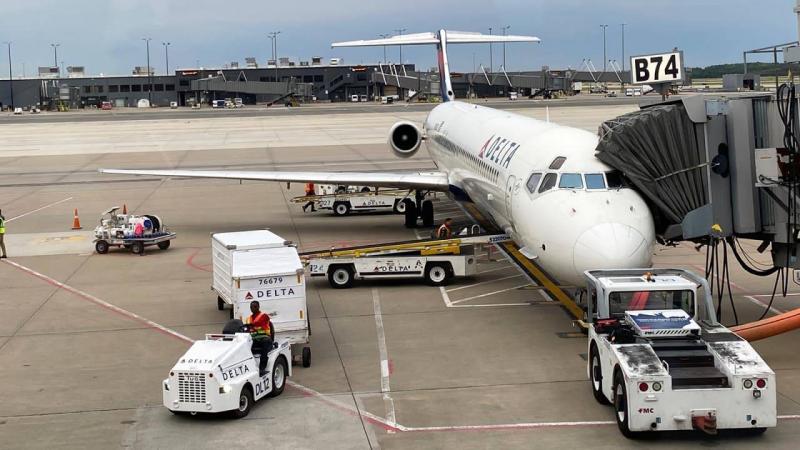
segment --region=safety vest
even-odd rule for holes
[[[254,340],[263,338],[271,336],[270,321],[268,316],[263,312],[259,312],[257,316],[250,315],[247,320],[247,322],[251,327],[251,335]]]
[[[0,234],[4,234],[5,232],[5,226],[4,224],[5,220],[1,215],[0,217]]]

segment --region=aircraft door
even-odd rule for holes
[[[519,185],[517,182],[517,178],[515,175],[509,174],[506,183],[505,196],[505,200],[506,216],[509,222],[513,223],[512,208],[513,201],[513,197],[518,193],[519,189]]]

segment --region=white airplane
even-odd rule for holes
[[[501,36],[441,30],[435,33],[410,34],[381,39],[333,43],[335,47],[433,44],[437,46],[442,104],[435,107],[428,115],[421,131],[414,123],[403,121],[391,127],[388,142],[395,156],[405,158],[415,155],[424,141],[438,170],[433,172],[300,172],[264,171],[139,170],[99,169],[105,173],[178,177],[240,179],[286,182],[313,182],[331,184],[382,186],[446,192],[458,200],[472,201],[479,212],[512,237],[520,247],[522,254],[535,261],[561,284],[583,286],[583,271],[591,269],[637,268],[650,266],[655,239],[654,224],[648,207],[638,194],[624,185],[621,175],[599,161],[594,155],[598,137],[592,133],[477,105],[455,101],[448,68],[447,45],[456,43],[539,42],[539,38],[526,36]],[[427,200],[406,209],[415,224],[418,211],[427,225],[433,222],[433,204]]]

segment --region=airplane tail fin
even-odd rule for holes
[[[531,36],[507,35],[489,35],[478,33],[440,30],[435,33],[421,33],[402,35],[379,39],[350,41],[333,43],[331,47],[351,47],[405,45],[436,45],[438,66],[440,77],[440,94],[443,101],[450,101],[454,100],[452,85],[450,77],[447,53],[447,44],[520,42],[540,42],[539,38]]]

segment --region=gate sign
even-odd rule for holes
[[[682,56],[682,52],[676,50],[675,52],[659,54],[638,56],[633,56],[630,61],[631,73],[631,84],[647,84],[670,83],[684,80],[684,70]]]

